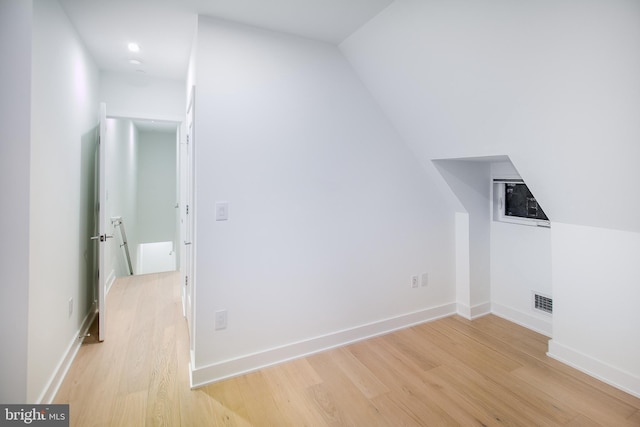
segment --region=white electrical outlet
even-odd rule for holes
[[[215,313],[215,330],[219,330],[226,329],[227,327],[227,310],[221,310],[216,312]]]
[[[418,288],[418,277],[419,276],[415,275],[411,277],[411,287],[414,288]]]
[[[421,280],[420,280],[422,288],[428,286],[428,273],[424,272],[421,275]]]
[[[73,313],[73,299],[71,296],[68,301],[68,316],[71,317]]]

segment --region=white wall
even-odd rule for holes
[[[185,91],[185,83],[181,80],[173,80],[149,76],[145,74],[129,74],[103,70],[100,74],[100,100],[107,104],[107,115],[112,116],[175,121],[180,122],[184,119]]]
[[[28,370],[27,401],[34,402],[42,399],[70,348],[75,344],[82,324],[90,309],[93,296],[93,284],[87,282],[92,262],[89,255],[94,244],[89,239],[94,214],[91,188],[93,166],[86,163],[95,161],[91,153],[95,149],[98,120],[98,70],[57,1],[36,0],[33,9],[33,29],[31,121],[29,248],[30,252],[29,271]],[[68,315],[68,298],[75,300],[73,316]]]
[[[176,185],[177,178],[176,165],[176,132],[162,132],[140,131],[139,136],[139,149],[137,175],[137,217],[136,221],[137,239],[139,243],[162,242],[175,241],[177,210],[175,206],[177,202]]]
[[[0,1],[0,56],[4,60],[0,69],[0,141],[0,206],[2,217],[0,224],[0,289],[0,322],[3,326],[0,330],[0,360],[0,402],[25,403],[27,398],[27,340],[29,261],[29,206],[30,160],[31,56],[32,24],[32,1]]]
[[[196,384],[395,327],[455,311],[454,266],[454,217],[445,210],[442,198],[372,99],[335,46],[200,17],[197,52],[196,107],[196,193],[197,227],[195,357],[194,380]],[[214,222],[215,201],[229,201],[229,221]],[[228,309],[228,329],[214,331],[215,311]],[[410,275],[429,272],[429,286],[412,290]]]
[[[107,118],[106,152],[107,160],[106,172],[107,186],[107,200],[108,218],[117,217],[123,217],[132,264],[135,269],[137,258],[136,248],[138,243],[137,220],[139,137],[138,130],[131,120],[118,118],[119,119]],[[123,251],[120,230],[113,228],[114,240],[107,240],[107,274],[114,272],[117,277],[129,275],[129,271]]]
[[[640,233],[632,233],[560,223],[554,223],[551,229],[554,301],[554,329],[549,348],[550,355],[566,362],[640,397],[640,351],[638,303],[640,299],[640,268],[638,262],[640,251]]]
[[[640,229],[640,198],[630,197],[640,179],[640,169],[635,165],[640,157],[640,127],[637,120],[640,113],[640,76],[640,3],[623,0],[606,1],[518,2],[486,1],[482,2],[398,0],[342,44],[341,49],[404,139],[427,167],[429,159],[498,155],[508,155],[552,221],[552,235],[555,222],[605,228],[613,240],[620,229],[631,240]],[[620,333],[617,307],[603,306],[599,318],[610,332],[608,339],[594,333],[580,346],[583,353],[615,368],[623,368],[619,360],[599,350],[604,346],[625,349],[628,336]],[[582,319],[581,308],[568,301],[555,307],[553,329],[561,330],[575,325],[565,323],[573,314]],[[554,299],[563,294],[569,280],[555,278],[559,260],[553,262],[552,277]],[[628,256],[621,248],[611,247],[611,255],[624,259]],[[618,299],[628,301],[634,293],[623,288]],[[600,300],[589,293],[590,305],[600,306]],[[632,324],[640,324],[640,311],[632,315]],[[584,239],[592,236],[583,228],[576,231]],[[561,244],[551,237],[551,253]],[[561,334],[553,343],[562,344],[568,334]],[[583,274],[576,272],[571,280],[578,284]]]
[[[191,93],[192,89],[195,84],[197,75],[197,59],[196,57],[198,49],[198,23],[197,21],[193,37],[189,59],[187,74],[186,79],[185,93],[184,106],[184,110],[187,109],[190,101]]]
[[[640,231],[640,221],[635,213],[640,209],[640,199],[628,200],[628,208],[610,216],[608,209],[591,209],[594,198],[603,206],[613,206],[628,193],[631,183],[640,181],[640,169],[634,165],[640,154],[640,127],[635,124],[640,112],[640,97],[628,95],[640,91],[640,35],[640,3],[622,0],[604,2],[571,0],[560,5],[553,1],[507,3],[495,0],[471,3],[460,0],[447,2],[398,0],[343,43],[341,48],[404,138],[422,159],[504,154],[509,156],[554,221],[634,231]],[[558,182],[563,183],[565,191],[558,191]]]
[[[459,258],[463,262],[468,262],[469,291],[462,292],[458,285],[458,312],[469,319],[489,312],[491,299],[490,266],[490,223],[489,219],[490,209],[490,163],[479,161],[453,160],[438,160],[434,162],[445,180],[460,202],[468,216],[468,224],[460,223],[465,217],[456,214],[456,227],[462,227],[455,233],[459,236],[468,231],[468,260]],[[465,267],[460,266],[457,270],[466,271]]]

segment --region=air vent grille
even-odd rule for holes
[[[552,298],[536,293],[534,293],[534,309],[544,312],[548,314],[552,314],[553,310],[553,302]]]

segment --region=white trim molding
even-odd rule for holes
[[[549,347],[548,356],[583,372],[593,377],[636,397],[640,398],[640,378],[632,374],[619,369],[567,346],[561,344],[554,340],[549,340]]]
[[[38,404],[51,404],[54,399],[82,344],[84,336],[86,335],[93,321],[97,314],[97,308],[95,302],[91,307],[88,313],[84,319],[79,329],[69,344],[64,356],[56,368],[47,385],[35,403]]]
[[[552,339],[552,328],[553,324],[550,316],[546,316],[543,318],[530,314],[493,302],[491,305],[491,310],[492,314],[544,335]]]
[[[461,316],[468,320],[472,320],[483,316],[491,313],[491,303],[487,302],[475,305],[471,307],[459,302],[458,301],[456,309],[456,313]]]
[[[192,389],[211,383],[257,370],[291,360],[299,358],[373,337],[456,314],[456,303],[448,304],[370,323],[278,347],[273,348],[204,366],[195,368],[190,363],[190,378]]]

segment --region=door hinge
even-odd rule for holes
[[[187,203],[186,208],[186,215],[189,215],[189,206]]]
[[[188,286],[188,276],[185,276],[185,286]]]

